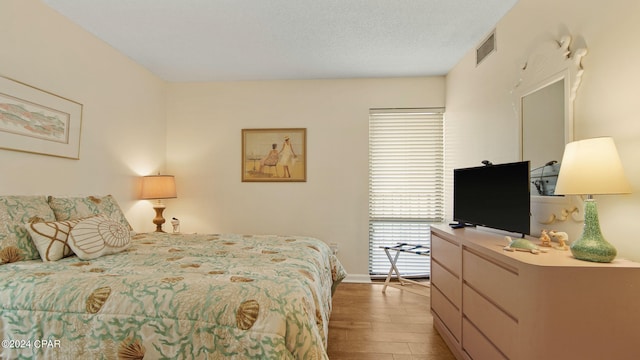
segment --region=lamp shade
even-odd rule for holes
[[[555,194],[574,195],[617,194],[631,193],[631,188],[627,180],[614,142],[611,137],[600,137],[572,142],[566,145],[561,165],[555,190]]]
[[[176,198],[177,194],[176,190],[175,179],[173,175],[153,175],[149,176],[143,176],[142,181],[140,199],[163,199]]]

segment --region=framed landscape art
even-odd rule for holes
[[[306,182],[306,128],[274,128],[272,129],[242,129],[242,182]]]
[[[82,104],[14,80],[0,76],[0,148],[3,149],[75,159],[79,159],[79,151],[82,116]]]

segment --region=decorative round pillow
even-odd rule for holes
[[[131,234],[128,228],[120,223],[115,221],[104,215],[99,215],[84,219],[77,223],[71,230],[68,243],[72,250],[80,259],[85,260],[94,259],[104,255],[117,253],[126,249],[130,244]]]

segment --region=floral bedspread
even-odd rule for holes
[[[136,235],[127,251],[84,262],[74,256],[47,264],[37,260],[0,265],[0,358],[87,359],[221,359],[327,359],[326,349],[332,290],[346,276],[343,268],[324,242],[306,237],[244,235],[181,235],[152,233]]]

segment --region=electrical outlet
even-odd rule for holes
[[[338,252],[338,244],[336,243],[330,243],[329,246],[331,249],[334,255],[336,255]]]

